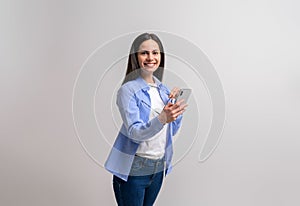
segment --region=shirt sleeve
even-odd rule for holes
[[[183,116],[182,114],[178,116],[176,120],[171,123],[172,125],[172,136],[174,136],[177,132],[181,125],[182,120]]]
[[[126,136],[136,142],[141,142],[145,141],[149,139],[159,132],[164,126],[158,119],[158,116],[152,119],[147,122],[144,122],[141,117],[140,110],[137,103],[138,101],[135,93],[127,87],[121,87],[118,92],[117,97],[117,105],[119,109],[123,123],[126,129]]]

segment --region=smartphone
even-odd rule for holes
[[[180,100],[182,99],[186,100],[185,101],[186,104],[191,94],[192,90],[188,88],[183,88],[181,89],[180,90],[176,98],[175,99],[175,103]]]

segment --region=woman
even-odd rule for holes
[[[164,173],[168,174],[171,170],[172,146],[172,138],[180,127],[182,115],[187,105],[182,100],[173,104],[169,100],[175,98],[179,90],[178,88],[174,88],[171,92],[161,82],[164,70],[164,63],[165,59],[164,50],[161,42],[155,34],[144,33],[138,36],[133,43],[129,55],[126,76],[121,87],[118,91],[117,98],[117,103],[123,122],[122,126],[107,160],[104,167],[113,174],[113,187],[116,199],[119,206],[149,206],[153,205],[161,187],[163,179]]]

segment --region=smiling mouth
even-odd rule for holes
[[[144,63],[144,66],[152,67],[156,65],[156,63],[152,62],[154,63]]]

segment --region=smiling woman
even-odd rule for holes
[[[105,168],[113,174],[113,187],[117,203],[122,206],[148,206],[153,205],[160,190],[163,181],[164,171],[166,175],[171,171],[172,147],[172,138],[176,133],[181,125],[182,115],[187,105],[182,100],[172,104],[169,100],[176,97],[180,89],[174,88],[171,92],[166,86],[161,83],[164,69],[164,60],[165,56],[162,44],[158,37],[154,34],[145,33],[138,36],[133,42],[128,59],[128,64],[125,78],[121,87],[118,91],[117,98],[117,103],[123,122],[122,126],[105,164]]]

